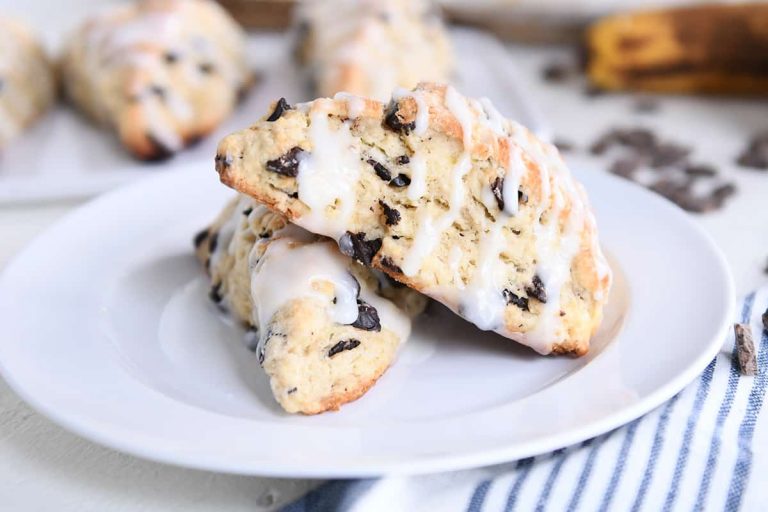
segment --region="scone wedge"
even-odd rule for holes
[[[394,362],[399,347],[409,336],[412,317],[422,311],[426,303],[424,297],[404,287],[391,286],[384,275],[379,276],[340,253],[332,240],[314,235],[291,224],[284,217],[256,204],[250,197],[242,196],[231,201],[212,224],[197,236],[195,242],[197,256],[211,278],[210,298],[223,309],[253,331],[253,347],[269,379],[274,397],[287,412],[313,414],[333,410],[363,395]]]
[[[310,231],[336,240],[342,252],[437,300],[482,329],[492,330],[544,353],[584,355],[601,320],[611,281],[611,273],[598,242],[596,223],[583,188],[573,178],[554,147],[539,140],[524,127],[501,116],[489,101],[465,98],[452,87],[425,82],[412,91],[397,90],[388,104],[344,94],[289,107],[283,101],[260,122],[221,141],[215,164],[223,182],[289,218],[294,223]]]

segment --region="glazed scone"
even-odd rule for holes
[[[210,227],[197,236],[195,242],[198,259],[206,267],[212,282],[210,298],[244,324],[254,329],[257,342],[253,348],[269,378],[274,397],[286,411],[313,414],[335,409],[363,395],[394,361],[399,346],[409,336],[411,317],[423,311],[426,301],[424,297],[404,287],[399,289],[377,279],[373,272],[340,253],[333,241],[314,235],[288,223],[284,217],[256,204],[252,199],[242,196],[231,201]],[[392,296],[393,302],[382,296]]]
[[[0,17],[0,30],[3,36],[0,42],[0,149],[14,137],[30,125],[53,104],[56,95],[55,74],[44,49],[33,33],[25,26],[12,19]]]
[[[413,91],[398,90],[389,104],[347,95],[320,99],[288,109],[285,104],[250,128],[226,137],[219,145],[216,162],[222,182],[281,213],[302,228],[337,240],[342,252],[435,299],[484,330],[492,330],[543,353],[585,354],[601,319],[612,276],[598,243],[596,223],[583,188],[574,180],[553,145],[542,142],[522,126],[501,116],[487,100],[466,99],[450,86],[423,83]]]
[[[62,58],[62,77],[66,95],[80,109],[97,122],[114,130],[125,147],[140,159],[158,159],[167,157],[212,131],[231,113],[254,78],[246,63],[244,33],[234,20],[215,2],[208,0],[140,0],[111,8],[85,22],[72,36],[65,47]]]
[[[421,80],[449,81],[453,60],[452,52],[443,22],[429,0],[332,0],[327,1],[307,1],[299,4],[296,17],[298,26],[297,57],[307,70],[318,96],[331,96],[340,91],[386,100],[396,86],[412,88]]]

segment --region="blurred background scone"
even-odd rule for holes
[[[329,97],[340,91],[371,97],[382,100],[387,99],[396,87],[412,88],[421,80],[448,82],[454,62],[447,34],[438,11],[433,8],[432,3],[424,0],[332,0],[320,2],[304,2],[297,5],[296,20],[298,35],[296,51],[297,59],[307,68],[314,86],[316,95]]]
[[[140,159],[157,159],[167,157],[212,131],[230,114],[252,81],[252,75],[246,64],[244,33],[235,21],[216,3],[206,0],[143,0],[109,9],[89,19],[78,29],[65,46],[62,59],[63,85],[68,98],[80,109],[94,120],[113,129],[124,146]]]
[[[3,35],[0,39],[0,150],[14,137],[31,124],[53,104],[56,94],[55,75],[44,48],[30,29],[16,20],[0,16],[0,31]]]

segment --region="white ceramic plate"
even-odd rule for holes
[[[701,371],[718,350],[733,308],[733,288],[725,263],[712,242],[676,207],[644,190],[603,173],[585,171],[577,174],[587,187],[596,208],[602,239],[617,276],[604,323],[589,355],[579,359],[543,357],[492,334],[481,332],[438,307],[418,322],[414,334],[391,369],[367,395],[338,412],[309,417],[284,415],[277,407],[255,358],[242,344],[243,333],[220,316],[206,298],[207,284],[191,253],[191,236],[212,218],[231,193],[219,184],[208,165],[167,173],[104,196],[68,216],[29,246],[0,278],[0,364],[6,381],[37,410],[82,436],[131,454],[178,465],[237,473],[297,477],[365,476],[394,472],[411,473],[447,470],[500,462],[549,451],[602,433],[640,416],[673,395]]]
[[[19,138],[0,155],[0,204],[90,196],[114,188],[119,185],[166,170],[201,161],[210,161],[220,139],[228,133],[248,126],[263,115],[271,102],[282,96],[293,102],[310,100],[305,78],[296,68],[291,57],[291,37],[284,34],[258,34],[249,37],[249,58],[261,78],[234,114],[212,134],[193,147],[186,149],[167,161],[148,163],[135,160],[118,143],[113,134],[89,123],[70,107],[61,105]],[[502,45],[491,35],[472,29],[452,29],[451,35],[458,61],[455,84],[464,94],[474,97],[488,96],[499,109],[545,138],[548,132],[538,110],[526,97],[518,82],[514,64]]]

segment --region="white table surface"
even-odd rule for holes
[[[3,510],[116,511],[130,510],[239,511],[270,510],[294,498],[316,483],[308,481],[244,477],[180,469],[137,459],[93,444],[67,432],[31,410],[0,379],[0,506]],[[681,98],[662,98],[659,112],[653,115],[632,113],[632,99],[625,96],[590,98],[584,95],[579,83],[563,85],[543,84],[538,76],[541,67],[563,52],[557,49],[525,49],[510,47],[520,66],[523,81],[551,124],[554,134],[584,147],[608,127],[643,125],[653,127],[678,142],[695,144],[694,159],[718,164],[725,177],[736,182],[739,192],[722,211],[695,217],[723,250],[731,266],[739,296],[768,282],[768,276],[762,272],[768,256],[768,174],[736,168],[732,163],[748,136],[761,127],[768,129],[768,102]],[[67,202],[0,207],[0,269],[4,266],[27,242],[80,203]],[[61,25],[78,18],[73,4],[93,4],[88,0],[73,2],[0,2],[0,11],[14,11],[29,16],[46,12]]]

